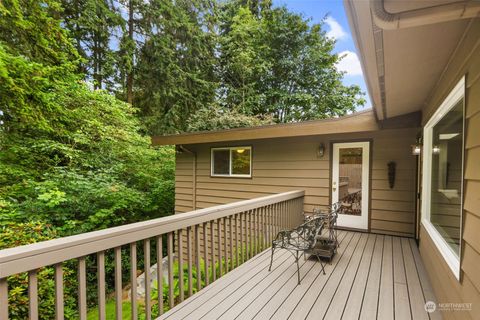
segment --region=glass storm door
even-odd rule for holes
[[[338,226],[343,227],[368,230],[369,178],[369,154],[370,142],[352,142],[350,143],[333,143],[331,199],[332,197],[332,203],[340,202],[340,208],[337,222]]]

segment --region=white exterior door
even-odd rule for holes
[[[331,199],[333,203],[341,201],[341,208],[337,222],[338,226],[343,227],[367,230],[368,226],[369,184],[370,146],[370,142],[351,142],[347,143],[333,143]]]

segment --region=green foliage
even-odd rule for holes
[[[1,249],[5,248],[172,214],[174,194],[174,151],[173,147],[151,148],[149,138],[142,135],[135,109],[104,91],[91,89],[76,72],[78,68],[78,57],[58,18],[61,11],[59,3],[54,1],[36,2],[21,0],[0,3],[0,111],[0,207]],[[11,318],[22,319],[27,311],[26,274],[9,277],[9,299],[12,303]],[[39,269],[40,314],[45,318],[53,318],[53,272],[51,268]],[[64,267],[66,318],[73,318],[76,302],[76,278],[74,262],[65,262]],[[88,272],[88,300],[93,301],[95,297],[95,272]],[[112,281],[112,259],[107,259],[107,287]],[[96,260],[90,256],[87,260],[87,268],[92,269]],[[3,37],[7,28],[13,38]],[[38,23],[34,33],[32,24]]]
[[[61,16],[64,22],[66,28],[70,31],[70,35],[73,39],[77,50],[83,58],[80,70],[85,73],[88,78],[93,80],[95,89],[106,88],[113,90],[114,85],[115,67],[117,59],[116,52],[111,46],[112,35],[125,25],[119,10],[115,5],[113,1],[105,0],[61,0],[63,9]]]
[[[0,249],[24,245],[30,243],[44,241],[56,238],[57,233],[51,226],[41,222],[17,223],[5,223],[0,226]],[[9,312],[12,319],[28,319],[28,276],[26,272],[12,276],[8,277],[9,291]],[[38,290],[40,297],[38,309],[43,319],[53,319],[55,316],[54,301],[55,297],[53,275],[54,277],[54,271],[52,267],[41,268],[37,273],[38,281]],[[76,278],[76,274],[71,263],[67,263],[63,268],[64,277],[65,319],[74,319],[76,315],[76,291],[77,285]]]
[[[6,129],[2,134],[2,150],[0,158],[4,165],[0,168],[0,198],[23,219],[39,218],[59,226],[64,226],[66,222],[82,224],[82,228],[76,228],[77,232],[92,230],[173,213],[174,150],[168,147],[159,149],[151,148],[149,140],[138,133],[139,125],[132,108],[101,91],[91,91],[85,84],[77,82],[68,83],[50,82],[52,90],[42,94],[44,100],[39,101],[37,110],[41,117],[19,123],[9,117],[4,118]],[[15,65],[10,67],[8,80],[16,81]],[[4,113],[9,115],[16,111],[19,104],[15,104]],[[8,87],[3,86],[1,91],[14,95]],[[42,118],[43,127],[36,124],[38,118]],[[27,107],[36,106],[31,102],[24,102]],[[44,99],[50,108],[45,108]],[[50,79],[41,79],[46,83]],[[49,111],[55,109],[55,115]]]
[[[115,300],[107,300],[105,306],[106,316],[106,320],[118,320],[115,315],[115,311],[116,305]],[[131,314],[131,305],[130,301],[122,301],[122,320],[128,320],[132,319]],[[99,319],[98,308],[92,308],[87,314],[87,320],[95,320]],[[137,314],[139,320],[144,320],[145,318],[144,307],[140,302],[137,306]]]
[[[3,125],[0,135],[1,150],[0,155],[0,197],[3,207],[10,211],[9,217],[22,221],[42,219],[62,228],[68,222],[72,225],[83,223],[75,232],[87,231],[173,213],[174,171],[174,150],[168,147],[157,149],[151,148],[149,139],[139,134],[140,127],[133,108],[102,91],[92,91],[71,72],[71,64],[53,66],[31,61],[27,57],[10,54],[4,44],[0,43],[0,94],[2,98],[2,117]]]
[[[231,1],[224,4],[221,36],[220,63],[221,76],[222,102],[228,109],[237,109],[246,114],[273,116],[276,122],[291,122],[339,116],[354,110],[357,105],[363,105],[365,101],[358,86],[344,86],[341,81],[343,74],[336,69],[336,64],[342,57],[332,53],[335,42],[326,37],[321,24],[312,24],[302,16],[291,12],[285,7],[273,8],[267,3],[254,14],[249,6],[242,6],[242,1]]]
[[[334,41],[326,37],[322,24],[312,24],[310,20],[281,6],[273,6],[271,0],[179,0],[152,0],[147,2],[138,0],[98,1],[61,0],[64,10],[57,5],[50,5],[62,19],[83,59],[79,69],[89,81],[94,80],[94,88],[103,88],[135,106],[139,111],[137,115],[145,131],[152,135],[255,125],[259,122],[247,116],[257,116],[261,119],[273,119],[276,123],[291,122],[341,116],[364,104],[363,94],[358,86],[345,86],[342,82],[343,73],[337,70],[336,65],[343,58],[333,53]],[[221,110],[221,125],[201,116]],[[234,117],[223,116],[230,113],[244,117],[241,121],[230,121]]]
[[[238,111],[220,107],[212,106],[208,108],[202,108],[190,117],[187,123],[187,131],[193,132],[194,131],[206,131],[227,129],[231,128],[248,127],[258,126],[272,124],[274,123],[273,118],[269,116],[254,116],[244,114]]]
[[[0,3],[0,42],[7,48],[9,53],[15,56],[20,55],[30,58],[34,61],[54,66],[70,64],[70,61],[77,61],[79,57],[67,36],[67,31],[59,26],[58,16],[63,10],[60,4],[57,0],[45,0],[41,1],[29,0],[5,0]]]
[[[193,1],[189,0],[174,1],[152,0],[145,18],[148,22],[147,39],[140,48],[136,73],[134,105],[141,110],[140,117],[150,133],[154,134],[169,133],[175,133],[186,130],[186,121],[196,111],[213,102],[217,85],[214,72],[216,36],[211,27],[213,14],[210,1],[200,0]]]

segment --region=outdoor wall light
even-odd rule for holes
[[[411,146],[412,155],[416,155],[417,156],[421,154],[422,152],[422,137],[418,137],[416,138],[416,142],[415,144]]]
[[[412,150],[412,155],[420,155],[421,153],[421,146],[420,144],[416,144],[411,146]]]
[[[438,155],[440,152],[440,147],[439,147],[435,145],[432,150],[433,152],[433,154]]]
[[[317,156],[320,158],[323,158],[325,153],[325,147],[323,143],[322,142],[318,148],[317,152]]]

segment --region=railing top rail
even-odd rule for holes
[[[209,221],[254,209],[304,196],[304,190],[297,190],[223,205],[192,211],[185,213],[106,229],[42,242],[6,249],[0,251],[0,278],[69,260],[127,244]]]

